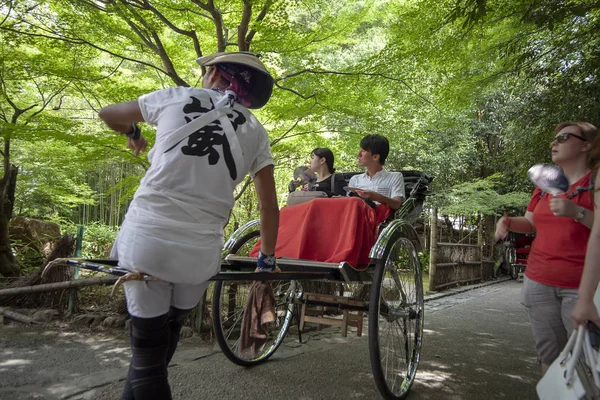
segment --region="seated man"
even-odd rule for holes
[[[366,167],[367,171],[363,174],[352,176],[349,182],[348,189],[354,192],[364,199],[373,201],[377,204],[387,204],[392,211],[399,209],[402,204],[405,194],[403,173],[386,171],[383,166],[389,153],[389,141],[383,136],[375,134],[371,134],[364,137],[359,144],[361,148],[358,154],[358,165],[362,167]]]

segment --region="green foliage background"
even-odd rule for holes
[[[202,71],[193,59],[218,50],[250,50],[259,53],[277,81],[270,104],[255,113],[269,131],[276,163],[276,177],[282,206],[294,166],[307,163],[312,148],[329,147],[335,152],[338,171],[356,170],[355,157],[361,137],[371,132],[388,136],[392,147],[388,163],[390,169],[419,169],[435,176],[431,203],[450,215],[488,215],[525,206],[532,188],[524,173],[533,163],[550,162],[549,145],[553,127],[563,120],[585,120],[599,125],[600,5],[595,1],[505,0],[343,0],[188,1],[182,0],[55,1],[0,1],[0,135],[4,141],[4,160],[20,167],[14,214],[62,221],[67,233],[76,224],[86,224],[93,238],[85,250],[97,256],[105,251],[149,162],[144,156],[136,160],[125,148],[123,139],[108,130],[97,118],[97,111],[105,105],[137,98],[144,93],[174,85],[198,85]],[[240,185],[231,224],[239,224],[258,216],[253,185]],[[152,128],[144,127],[144,132],[153,140]]]

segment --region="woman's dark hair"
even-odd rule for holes
[[[360,146],[363,150],[370,151],[373,155],[377,154],[380,156],[379,161],[381,165],[384,165],[387,157],[389,153],[389,142],[387,138],[381,135],[373,134],[369,134],[361,139]]]
[[[320,158],[325,158],[326,160],[327,167],[330,174],[332,174],[335,172],[334,163],[334,156],[332,151],[328,148],[315,148],[312,152],[312,153]]]

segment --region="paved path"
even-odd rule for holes
[[[518,302],[521,285],[513,280],[441,297],[434,296],[426,304],[425,336],[421,364],[409,399],[535,399],[535,386],[538,374],[530,329],[524,309]],[[174,399],[184,400],[207,399],[297,399],[301,400],[334,399],[380,399],[371,375],[367,336],[342,338],[336,327],[302,336],[307,343],[297,344],[297,336],[290,335],[284,345],[269,362],[249,370],[231,364],[214,346],[202,346],[193,338],[184,340],[169,370]],[[119,399],[128,362],[129,352],[127,338],[77,332],[58,332],[12,325],[0,327],[0,399],[14,400],[35,399]]]

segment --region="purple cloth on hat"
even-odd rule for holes
[[[230,86],[224,89],[227,90],[233,91],[236,95],[240,104],[246,107],[252,106],[247,88],[250,84],[252,79],[251,73],[245,69],[239,69],[230,64],[216,64],[216,71],[225,79],[230,82]]]

